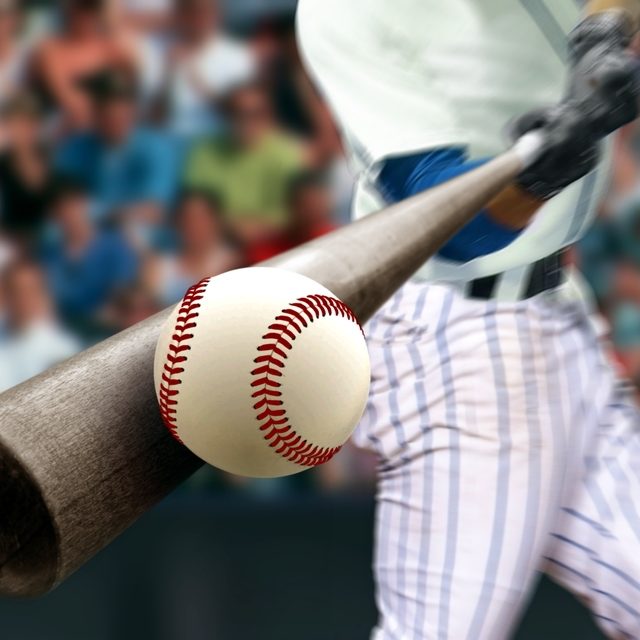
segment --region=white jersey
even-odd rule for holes
[[[320,0],[301,0],[297,16],[301,50],[311,72],[330,102],[348,144],[359,178],[354,215],[359,218],[385,206],[375,187],[375,172],[385,158],[441,147],[465,146],[472,158],[497,155],[507,147],[503,129],[510,120],[534,108],[559,101],[566,82],[567,34],[580,18],[580,2],[573,0]],[[448,282],[466,281],[506,271],[517,271],[576,241],[590,224],[608,180],[607,161],[599,169],[570,187],[543,207],[527,230],[507,248],[462,265],[435,257],[417,274],[420,279]]]

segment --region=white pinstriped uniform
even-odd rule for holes
[[[381,457],[376,563],[381,624],[375,639],[470,638],[507,639],[541,570],[545,570],[588,603],[600,625],[614,637],[640,637],[640,479],[640,440],[637,430],[638,414],[608,367],[585,304],[553,291],[528,301],[504,303],[469,300],[446,286],[411,284],[400,291],[368,327],[368,334],[373,364],[372,394],[356,443],[376,451]]]
[[[526,300],[520,299],[533,263],[576,240],[589,223],[607,172],[606,164],[544,207],[531,227],[510,248],[463,265],[433,260],[383,308],[367,328],[373,368],[371,397],[355,442],[380,456],[375,568],[380,619],[374,640],[499,640],[510,636],[541,570],[546,572],[587,603],[600,627],[612,638],[640,638],[640,415],[607,363],[596,322],[576,281]],[[562,0],[300,0],[298,23],[303,55],[338,117],[360,178],[355,215],[364,215],[382,206],[372,178],[384,157],[463,143],[474,157],[501,151],[500,127],[510,118],[558,97],[563,87],[565,35],[578,18],[578,1]],[[492,301],[467,298],[468,281],[501,273]]]

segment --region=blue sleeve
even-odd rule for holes
[[[385,163],[378,179],[378,186],[388,202],[395,203],[432,188],[472,170],[486,163],[488,159],[469,161],[463,148],[455,147],[425,152],[420,154],[389,159]],[[467,262],[479,257],[501,250],[513,242],[523,232],[503,225],[493,219],[486,209],[480,211],[477,216],[440,250],[439,255],[447,259],[458,262]]]

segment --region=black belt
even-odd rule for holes
[[[523,300],[528,299],[547,291],[558,288],[564,281],[563,259],[565,250],[553,254],[531,265],[528,279],[524,288],[524,293],[519,297]],[[469,282],[468,297],[486,300],[494,299],[501,281],[505,274],[501,273]]]

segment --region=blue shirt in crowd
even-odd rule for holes
[[[80,180],[89,188],[94,204],[95,218],[99,221],[125,207],[151,202],[166,208],[171,205],[177,190],[179,178],[177,155],[174,151],[171,138],[159,132],[143,128],[134,129],[128,140],[118,147],[109,147],[95,133],[80,133],[69,138],[60,148],[56,160],[56,170]]]
[[[61,313],[69,319],[78,320],[88,319],[100,310],[112,297],[115,292],[133,283],[138,275],[139,265],[139,258],[120,234],[113,232],[103,232],[97,234],[91,243],[81,255],[69,256],[61,242],[52,244],[44,249],[43,262],[48,279],[50,290]]]

